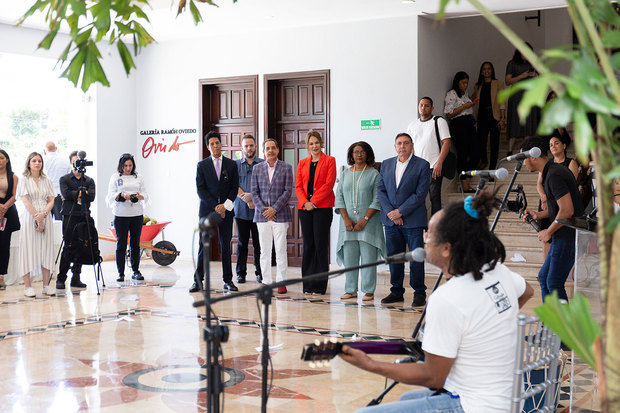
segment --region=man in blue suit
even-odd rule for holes
[[[423,232],[427,227],[427,212],[425,200],[429,190],[430,180],[430,166],[427,161],[413,154],[413,142],[411,136],[406,133],[401,133],[396,136],[395,146],[398,156],[386,160],[382,163],[378,185],[378,196],[381,206],[381,221],[384,226],[385,233],[387,254],[391,255],[406,252],[407,245],[411,251],[418,247],[423,247]],[[424,264],[411,261],[410,266],[410,284],[414,291],[413,307],[422,306],[426,303],[426,287],[424,281]],[[404,273],[404,263],[390,264],[391,282],[390,294],[380,301],[384,304],[404,301],[403,295],[405,291],[403,287]]]
[[[230,246],[232,235],[234,209],[234,202],[238,193],[239,180],[237,166],[233,160],[222,156],[221,143],[221,135],[217,132],[211,131],[205,136],[211,155],[198,163],[196,181],[198,195],[200,200],[199,218],[205,217],[214,211],[222,216],[222,221],[218,226],[218,237],[221,250],[223,277],[223,289],[231,291],[238,291],[232,280],[232,271]],[[195,281],[189,292],[197,292],[203,289],[203,255],[202,242],[200,242],[196,270],[194,277]]]

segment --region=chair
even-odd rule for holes
[[[524,314],[518,314],[518,338],[511,406],[511,413],[530,412],[555,412],[558,400],[559,376],[564,363],[560,358],[560,339],[541,322],[537,316],[528,317]]]

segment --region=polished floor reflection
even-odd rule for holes
[[[187,293],[192,280],[191,263],[179,260],[171,267],[160,267],[149,260],[143,260],[141,269],[147,281],[137,284],[115,282],[114,263],[106,262],[103,267],[108,286],[96,294],[92,272],[85,268],[83,279],[90,286],[84,291],[61,291],[54,297],[41,296],[41,283],[35,284],[38,296],[33,299],[23,297],[23,286],[10,286],[0,293],[0,405],[7,412],[141,411],[202,412],[206,410],[204,392],[206,381],[204,365],[205,349],[202,334],[205,311],[191,306],[201,295]],[[410,337],[421,311],[411,308],[411,291],[404,302],[384,308],[378,301],[389,291],[389,277],[380,274],[375,303],[350,300],[344,303],[338,298],[343,292],[344,278],[331,280],[329,293],[322,296],[304,296],[296,285],[285,295],[277,295],[271,308],[270,344],[275,347],[272,353],[274,371],[269,408],[275,412],[349,412],[363,406],[383,389],[384,382],[381,378],[361,371],[336,358],[329,367],[311,368],[299,358],[303,345],[325,337],[354,338],[382,341]],[[230,328],[230,340],[223,345],[225,377],[225,411],[256,412],[260,405],[261,378],[260,355],[256,348],[261,345],[256,297],[244,297],[216,304],[215,310],[220,320]],[[216,296],[222,296],[219,262],[210,267]],[[384,400],[390,402],[412,387],[398,385]],[[255,280],[239,286],[243,290],[257,287]],[[291,267],[290,276],[299,276],[299,269]],[[538,302],[532,302],[525,309],[529,314]],[[429,276],[426,281],[430,288],[436,279]],[[386,361],[394,360],[396,356],[381,356]]]

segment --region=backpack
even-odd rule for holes
[[[447,155],[443,162],[442,167],[442,176],[450,180],[454,178],[456,174],[457,162],[456,155],[450,150]],[[434,116],[435,133],[440,152],[441,152],[442,144],[439,137],[438,120],[442,116]]]
[[[73,256],[72,262],[85,265],[92,265],[101,263],[102,260],[98,246],[98,235],[97,230],[93,224],[89,222],[80,222],[75,226],[71,235],[70,246],[73,252],[72,256]]]

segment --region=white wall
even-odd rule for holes
[[[88,169],[87,174],[96,179],[97,190],[96,205],[92,206],[93,214],[99,232],[106,232],[112,217],[111,211],[105,204],[105,199],[109,177],[116,168],[119,156],[122,152],[133,152],[136,144],[135,130],[136,124],[135,76],[126,77],[114,48],[111,52],[102,46],[100,50],[105,59],[103,65],[112,87],[92,86],[84,97],[89,104],[90,112],[88,122],[90,126],[89,136],[85,136],[81,149],[86,149],[89,160],[95,161],[95,166]],[[43,31],[26,28],[18,28],[0,23],[0,52],[42,57],[56,60],[68,42],[67,35],[58,35],[51,50],[38,50],[37,45],[45,35]],[[100,248],[105,255],[114,252],[114,244],[102,241]]]
[[[432,97],[435,103],[435,114],[443,114],[443,110],[445,94],[451,87],[452,80],[456,72],[463,70],[470,75],[470,86],[468,94],[473,90],[473,85],[477,80],[481,63],[488,60],[494,64],[497,79],[504,80],[506,65],[511,58],[515,49],[502,35],[481,16],[451,19],[442,24],[438,24],[434,20],[424,17],[418,17],[418,45],[420,60],[418,75],[419,97],[427,95]],[[541,11],[541,27],[537,26],[537,20],[525,21],[524,16],[535,16],[535,11],[520,13],[503,14],[499,16],[505,23],[523,39],[530,42],[536,51],[572,43],[572,30],[567,9],[554,9]],[[569,69],[564,65],[554,68],[565,72]]]
[[[259,74],[259,140],[263,139],[263,75],[270,73],[330,69],[331,101],[331,152],[340,166],[346,161],[346,150],[352,142],[363,139],[373,146],[378,160],[394,155],[393,138],[397,132],[402,131],[415,115],[417,90],[417,18],[397,18],[364,22],[312,27],[194,40],[169,42],[149,46],[138,61],[139,73],[137,84],[137,130],[181,128],[198,128],[198,79],[227,76]],[[137,159],[139,167],[147,176],[147,183],[152,189],[152,204],[146,213],[160,220],[173,220],[165,235],[182,251],[184,257],[189,257],[192,232],[197,223],[199,203],[195,186],[195,170],[199,155],[199,140],[191,147],[182,147],[180,151]],[[360,132],[360,119],[378,119],[382,120],[382,130]],[[332,262],[335,263],[338,220],[334,218],[331,241]],[[136,152],[140,153],[145,138],[138,136]]]

